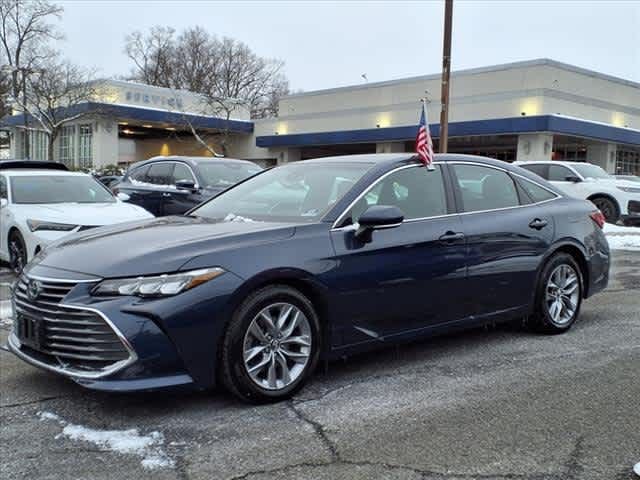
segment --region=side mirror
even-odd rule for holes
[[[1,198],[0,201],[0,208],[3,208],[7,206],[8,204],[8,200],[4,198]]]
[[[355,233],[356,237],[366,242],[371,241],[371,234],[373,230],[382,229],[393,228],[401,225],[404,219],[404,214],[400,209],[394,206],[378,205],[372,205],[358,218],[358,228]]]
[[[130,196],[128,194],[121,192],[120,192],[117,194],[117,198],[122,201],[125,202],[130,200]]]
[[[182,190],[190,190],[192,191],[196,189],[195,187],[195,183],[193,181],[187,180],[178,180],[175,185],[177,189]]]
[[[571,175],[565,177],[565,181],[566,181],[574,183],[578,183],[582,181],[578,176]]]

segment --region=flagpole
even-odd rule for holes
[[[451,57],[452,18],[453,4],[453,0],[445,0],[445,19],[444,30],[443,53],[442,85],[441,96],[442,107],[440,121],[440,153],[447,153],[448,149],[448,121],[449,99],[449,88]]]

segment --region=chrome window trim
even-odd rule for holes
[[[533,183],[551,193],[555,195],[553,198],[524,205],[519,205],[494,209],[471,211],[473,212],[457,212],[435,216],[415,218],[404,220],[401,224],[448,217],[459,215],[469,215],[481,213],[495,212],[541,205],[564,197],[537,182],[517,173],[501,167],[486,164],[478,162],[455,161],[435,162],[433,164],[451,164],[474,165],[491,168],[508,174],[517,176]],[[380,177],[372,184],[348,206],[346,210],[342,213],[334,223],[329,231],[345,231],[357,229],[357,224],[348,225],[343,227],[335,227],[356,203],[379,181],[394,172],[407,168],[416,167],[421,167],[417,165],[404,165],[388,172],[384,175]]]
[[[410,168],[421,168],[422,164],[414,163],[416,164],[404,165],[393,169],[378,178],[361,192],[361,194],[356,197],[338,217],[332,224],[331,230],[340,230],[345,227],[336,227],[345,217],[349,212],[353,206],[373,188],[380,182],[393,173]],[[433,162],[434,165],[440,165],[446,162]],[[403,223],[409,221],[404,219]],[[423,217],[426,218],[434,218],[432,217]],[[445,187],[445,193],[446,191],[446,185]]]

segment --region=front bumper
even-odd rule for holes
[[[91,296],[90,291],[97,281],[76,283],[58,305],[49,307],[42,317],[45,342],[34,347],[21,341],[18,335],[18,322],[8,341],[9,350],[29,364],[70,378],[85,387],[107,391],[135,391],[165,388],[186,387],[199,389],[210,388],[215,385],[217,349],[227,318],[227,299],[240,284],[239,278],[228,272],[221,277],[176,296],[159,299],[143,299],[136,297],[116,297],[102,298]],[[68,308],[93,312],[101,318],[117,335],[129,353],[128,358],[105,368],[89,371],[84,364],[80,370],[69,365],[65,358],[58,358],[52,354],[51,326],[74,327],[64,315]],[[25,306],[24,296],[18,298],[14,291],[14,299],[18,310]],[[27,271],[30,278],[43,278],[37,276],[39,265]],[[36,311],[27,307],[21,310]],[[46,269],[50,275],[52,269]]]

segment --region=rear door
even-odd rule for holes
[[[194,189],[183,189],[177,188],[163,193],[163,209],[164,215],[181,215],[202,202],[204,199],[193,172],[191,168],[186,164],[181,162],[175,162],[172,174],[171,184],[176,186],[179,181],[188,181],[194,184]]]
[[[432,172],[423,167],[413,165],[400,168],[384,176],[371,186],[346,213],[331,233],[339,267],[330,283],[336,288],[337,306],[339,318],[348,319],[348,330],[343,332],[342,339],[345,344],[356,343],[420,329],[433,325],[458,320],[466,314],[458,298],[465,295],[466,249],[460,217],[453,212],[453,198],[448,195],[446,169],[445,165],[436,165],[436,170]],[[404,212],[404,221],[399,227],[373,231],[372,242],[365,243],[355,237],[354,225],[362,213],[371,205],[395,205]]]
[[[123,193],[129,196],[127,202],[135,204],[143,208],[157,216],[161,210],[161,199],[153,184],[149,183],[147,175],[151,165],[147,164],[129,171],[127,179],[119,184],[117,189],[119,193]]]
[[[542,203],[534,204],[506,170],[497,167],[467,162],[450,162],[457,202],[466,238],[468,277],[467,289],[469,303],[467,307],[478,318],[499,313],[511,313],[528,307],[532,299],[538,266],[553,239],[554,231],[553,219]]]

